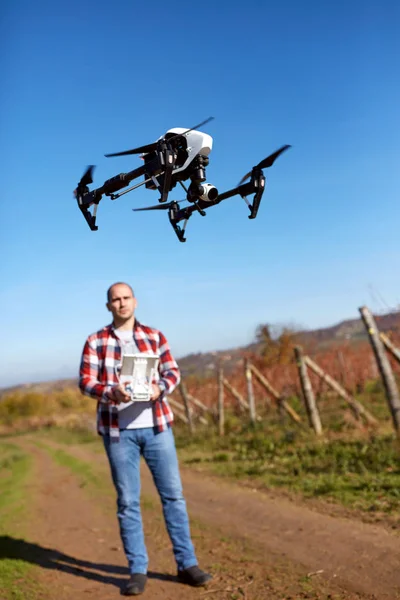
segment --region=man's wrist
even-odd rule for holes
[[[101,400],[101,402],[108,403],[113,401],[114,399],[114,390],[115,386],[107,386],[104,391]]]
[[[157,383],[158,386],[160,390],[160,395],[163,395],[165,392],[167,388],[167,387],[164,381],[163,380],[159,380]]]

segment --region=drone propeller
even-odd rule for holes
[[[181,137],[194,130],[196,130],[208,123],[214,119],[214,117],[209,117],[209,118],[198,124],[190,129],[187,130],[182,133],[176,134],[167,141],[171,141],[179,137]]]
[[[86,186],[94,182],[92,177],[95,166],[93,165],[89,165],[91,166],[88,166],[84,174],[78,184],[78,188],[81,188],[81,186]]]
[[[148,153],[156,150],[159,142],[153,142],[153,143],[142,146],[134,149],[116,153],[110,154],[106,154],[105,157],[112,157],[128,155],[137,154]],[[195,130],[199,128],[214,119],[214,117],[209,117],[209,118],[193,127],[183,132],[184,133],[177,134],[170,138],[169,141],[174,139],[185,135],[191,131]]]
[[[175,200],[168,203],[160,204],[142,208],[132,209],[134,212],[138,211],[159,210],[167,210],[173,205],[179,204],[179,203],[185,201],[183,200],[177,201]]]
[[[155,150],[157,147],[157,142],[155,142],[150,144],[146,145],[130,150],[109,154],[105,154],[105,157],[112,157],[130,155],[137,154],[148,153]]]
[[[89,165],[78,183],[76,188],[73,193],[78,200],[80,195],[81,196],[89,191],[87,186],[93,183],[93,171],[95,167],[94,165]]]
[[[292,146],[288,145],[284,145],[275,152],[263,160],[241,179],[238,185],[241,185],[244,181],[250,177],[254,169],[259,170],[266,168],[271,167],[277,158],[286,150]]]

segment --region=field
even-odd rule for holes
[[[327,430],[322,440],[315,438],[307,427],[298,427],[272,407],[266,407],[262,420],[253,426],[234,406],[227,409],[224,436],[220,436],[212,418],[206,426],[198,423],[193,434],[178,420],[174,427],[195,546],[201,565],[215,575],[206,590],[190,589],[177,583],[171,549],[164,527],[159,501],[146,467],[143,471],[142,505],[151,564],[147,598],[196,598],[293,600],[303,598],[319,600],[400,599],[400,580],[397,567],[400,556],[399,486],[400,482],[399,454],[379,382],[369,383],[360,399],[382,421],[379,431],[360,428],[346,418],[346,407],[329,411],[333,399],[321,398],[321,411]],[[104,598],[118,595],[127,573],[115,516],[115,499],[101,441],[93,430],[94,404],[70,388],[46,394],[21,392],[0,402],[2,429],[0,449],[2,493],[0,504],[0,578],[3,600],[70,598]],[[292,397],[291,404],[301,413],[301,401]]]

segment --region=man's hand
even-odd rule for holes
[[[154,401],[158,399],[161,394],[161,390],[159,386],[156,384],[152,384],[152,391],[151,400]]]
[[[122,402],[127,402],[131,400],[131,396],[129,392],[126,391],[125,387],[127,384],[122,385],[118,384],[117,386],[113,387],[111,391],[109,393],[110,400],[115,403],[118,404]]]

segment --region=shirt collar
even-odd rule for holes
[[[111,324],[107,326],[108,329],[111,334],[116,337],[115,333],[115,329],[116,329],[113,322]],[[135,318],[134,326],[133,327],[133,331],[134,331],[140,328],[141,326],[140,322]]]

